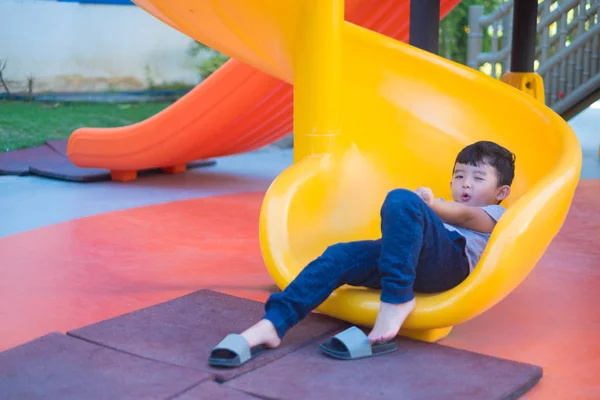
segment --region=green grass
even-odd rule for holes
[[[126,104],[60,104],[55,108],[51,104],[0,101],[0,152],[41,145],[48,139],[67,139],[73,131],[81,127],[115,127],[129,125],[143,120],[157,113],[172,103],[166,102]]]

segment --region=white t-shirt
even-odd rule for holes
[[[470,267],[471,272],[477,264],[489,240],[491,233],[484,233],[444,223],[447,230],[456,231],[466,239],[466,252]],[[505,208],[499,205],[490,205],[486,206],[480,207],[497,222],[505,211]]]

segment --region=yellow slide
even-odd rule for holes
[[[560,228],[568,211],[580,173],[581,153],[577,139],[565,121],[539,101],[505,84],[474,70],[344,21],[344,0],[134,0],[139,6],[196,40],[294,85],[295,163],[275,180],[265,196],[260,221],[261,246],[268,270],[280,288],[285,287],[307,263],[335,242],[379,238],[379,210],[386,193],[397,186],[412,189],[422,185],[431,187],[437,197],[451,198],[449,185],[454,159],[461,147],[479,140],[493,140],[517,154],[517,169],[512,195],[507,201],[508,209],[498,224],[480,262],[468,279],[452,290],[434,295],[417,295],[417,307],[407,320],[401,333],[425,340],[435,340],[447,335],[451,328],[485,311],[511,292],[529,273]],[[356,324],[372,326],[379,306],[379,291],[343,286],[319,307],[320,311]]]

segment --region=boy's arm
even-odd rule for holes
[[[491,233],[495,226],[496,222],[489,214],[479,207],[473,207],[455,202],[448,202],[437,199],[432,199],[427,203],[437,215],[445,222],[450,224],[459,226],[476,231],[484,233]]]

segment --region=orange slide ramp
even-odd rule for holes
[[[293,131],[293,89],[291,85],[239,61],[232,59],[191,91],[172,105],[148,119],[132,125],[115,128],[82,128],[73,132],[69,139],[67,153],[72,163],[80,167],[102,168],[113,171],[113,179],[126,180],[135,178],[135,171],[154,168],[163,168],[172,172],[181,171],[183,165],[192,160],[223,156],[251,151],[278,140]],[[410,0],[387,0],[381,1],[345,0],[345,16],[348,21],[398,40],[409,41]],[[444,17],[461,0],[441,0],[440,18]],[[167,20],[163,20],[166,24],[173,25]]]

